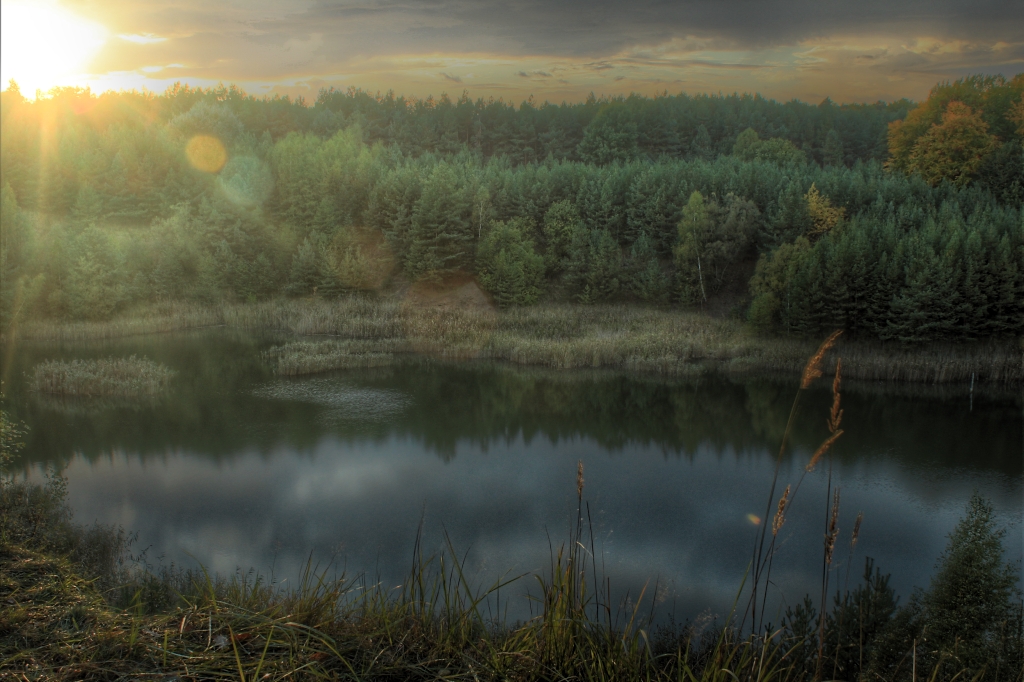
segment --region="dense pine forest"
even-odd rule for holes
[[[857,336],[909,343],[1008,336],[1024,331],[1024,73],[1009,79],[979,76],[937,85],[926,101],[854,105],[782,103],[750,95],[690,95],[596,99],[562,105],[442,98],[415,100],[354,90],[321,92],[316,102],[249,96],[236,88],[173,87],[163,94],[58,89],[31,102],[12,84],[0,95],[2,215],[0,322],[6,331],[24,319],[107,319],[163,300],[223,301],[395,291],[413,282],[439,283],[472,276],[502,308],[546,301],[618,301],[713,310],[743,318],[761,332],[811,336],[840,327]]]

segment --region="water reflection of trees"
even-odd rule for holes
[[[399,392],[409,398],[407,407],[385,420],[346,417],[343,411],[292,399],[271,400],[253,395],[253,388],[277,381],[258,359],[262,342],[243,334],[219,332],[142,338],[74,348],[75,358],[137,353],[162,362],[180,371],[171,392],[154,405],[69,403],[62,405],[25,394],[23,382],[11,381],[12,412],[31,426],[24,462],[66,461],[77,452],[91,460],[121,450],[147,459],[180,450],[218,459],[256,451],[268,455],[281,448],[308,453],[327,436],[349,443],[409,437],[447,460],[465,447],[485,449],[496,443],[543,438],[553,442],[586,439],[614,453],[635,445],[660,447],[667,455],[691,457],[702,446],[720,453],[774,452],[784,430],[797,381],[760,378],[733,379],[711,376],[675,381],[605,371],[561,372],[488,363],[452,364],[413,359],[398,367],[351,371],[333,375],[342,386]],[[962,396],[900,394],[855,386],[843,390],[846,432],[835,451],[840,460],[848,462],[898,451],[901,459],[995,469],[1019,476],[1022,429],[1019,407],[1007,400],[978,397],[971,412]],[[831,401],[825,384],[805,395],[792,440],[795,458],[816,447],[826,435],[825,418]],[[42,359],[69,354],[57,347],[29,346],[18,349],[18,374]]]

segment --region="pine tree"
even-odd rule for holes
[[[645,232],[641,232],[639,237],[630,248],[628,260],[626,266],[629,289],[638,299],[649,302],[663,301],[668,296],[668,278],[662,269],[652,242]]]
[[[472,251],[473,231],[471,222],[472,212],[472,201],[451,165],[442,162],[435,167],[423,185],[422,193],[413,210],[410,232],[410,242],[406,260],[406,272],[415,279],[439,280],[446,275],[467,268]]]
[[[997,640],[1001,630],[1009,621],[1017,595],[1017,573],[1014,567],[1003,562],[1004,550],[1002,540],[1006,531],[997,527],[992,506],[975,492],[968,503],[965,516],[949,536],[949,542],[922,603],[928,617],[927,628],[931,645],[949,651],[958,650],[963,661],[973,668],[980,668],[999,648]]]
[[[710,135],[705,126],[702,124],[696,128],[691,146],[691,156],[702,160],[709,161],[714,159],[715,155],[715,150]]]
[[[763,250],[772,249],[781,244],[792,241],[799,236],[807,234],[813,225],[808,209],[802,184],[799,179],[793,177],[780,192],[767,214],[763,229],[760,235],[760,245]]]
[[[522,219],[492,223],[478,248],[477,264],[480,283],[485,289],[493,294],[499,307],[526,305],[534,304],[541,292],[544,273],[544,259],[535,252],[533,243],[527,235],[532,231],[532,226]]]
[[[909,653],[918,644],[915,656],[919,672],[924,669],[939,679],[949,679],[966,670],[968,679],[979,679],[983,669],[994,676],[995,670],[1016,671],[1022,670],[1020,639],[1023,635],[1016,569],[1011,565],[1003,563],[1004,548],[1002,542],[1005,531],[996,527],[992,506],[975,492],[968,503],[965,514],[949,536],[949,542],[940,560],[928,590],[918,594],[899,611],[880,636],[870,667],[870,675],[893,679],[901,669],[907,672]]]
[[[639,153],[638,139],[639,135],[637,122],[633,119],[624,102],[614,102],[604,106],[587,127],[584,136],[577,149],[577,153],[583,162],[604,165],[616,161],[630,161],[636,158]]]
[[[617,294],[621,288],[622,266],[622,254],[619,246],[608,230],[600,229],[588,229],[581,225],[573,233],[569,248],[563,278],[569,289],[581,303],[592,303],[607,299]]]
[[[838,132],[833,127],[827,134],[823,151],[824,166],[841,167],[845,165],[845,159],[842,141]]]
[[[582,221],[573,203],[567,200],[553,203],[544,216],[543,231],[545,242],[544,258],[547,271],[552,274],[563,272],[569,254],[569,250],[574,234],[583,230]]]

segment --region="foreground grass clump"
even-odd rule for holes
[[[780,643],[738,637],[732,629],[714,638],[675,629],[656,649],[651,646],[649,623],[634,610],[617,611],[586,590],[593,564],[582,545],[582,514],[570,543],[553,558],[550,576],[539,579],[539,615],[527,622],[509,625],[488,617],[485,602],[503,582],[481,591],[470,587],[452,548],[426,558],[418,549],[406,583],[393,590],[307,568],[297,589],[283,590],[247,573],[225,580],[194,571],[167,570],[154,574],[123,561],[132,538],[103,529],[76,529],[70,525],[59,476],[46,487],[4,482],[0,497],[3,542],[0,546],[0,675],[32,680],[125,679],[130,676],[188,680],[229,679],[258,680],[439,680],[696,679],[713,681],[791,679]],[[94,545],[119,548],[121,560],[104,565],[81,558],[111,553],[88,551]]]
[[[0,496],[0,678],[57,681],[143,679],[213,680],[635,680],[705,682],[800,682],[806,680],[910,680],[915,660],[920,679],[942,682],[964,679],[1021,682],[1019,613],[1000,630],[1001,640],[969,642],[968,631],[950,648],[925,644],[932,625],[954,613],[926,596],[923,608],[910,604],[911,619],[898,617],[888,580],[866,570],[866,586],[845,594],[826,615],[823,641],[816,639],[809,599],[797,624],[745,636],[732,622],[718,628],[654,627],[639,605],[617,609],[600,593],[606,583],[594,575],[580,470],[580,503],[569,541],[553,554],[549,574],[537,577],[536,616],[524,623],[509,624],[489,617],[488,599],[509,580],[481,590],[470,586],[451,544],[434,556],[423,556],[418,543],[408,579],[392,591],[361,579],[334,578],[308,564],[297,588],[285,591],[250,572],[223,579],[199,571],[170,568],[154,573],[130,563],[131,537],[106,528],[85,529],[71,525],[60,477],[52,476],[45,487],[4,481]],[[979,517],[970,513],[957,532],[976,526]],[[969,653],[990,653],[970,662]],[[855,663],[868,655],[871,666]],[[868,678],[850,668],[868,669]]]
[[[43,362],[35,367],[31,385],[36,392],[68,396],[106,396],[129,397],[156,396],[166,388],[174,372],[162,364],[132,355],[127,358],[113,358],[93,360],[74,360],[70,361],[54,360]]]

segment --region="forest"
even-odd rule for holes
[[[104,320],[162,301],[255,301],[278,297],[328,298],[357,293],[376,296],[418,282],[438,284],[472,276],[501,308],[547,301],[604,302],[726,311],[762,333],[812,337],[838,328],[858,337],[914,343],[1013,336],[1024,328],[1024,76],[975,76],[936,85],[926,100],[857,105],[782,103],[749,94],[595,98],[574,104],[439,99],[413,100],[351,89],[321,91],[315,102],[250,96],[233,86],[202,89],[177,84],[161,95],[62,88],[28,101],[13,82],[0,96],[0,225],[0,326],[7,333],[25,319]]]

